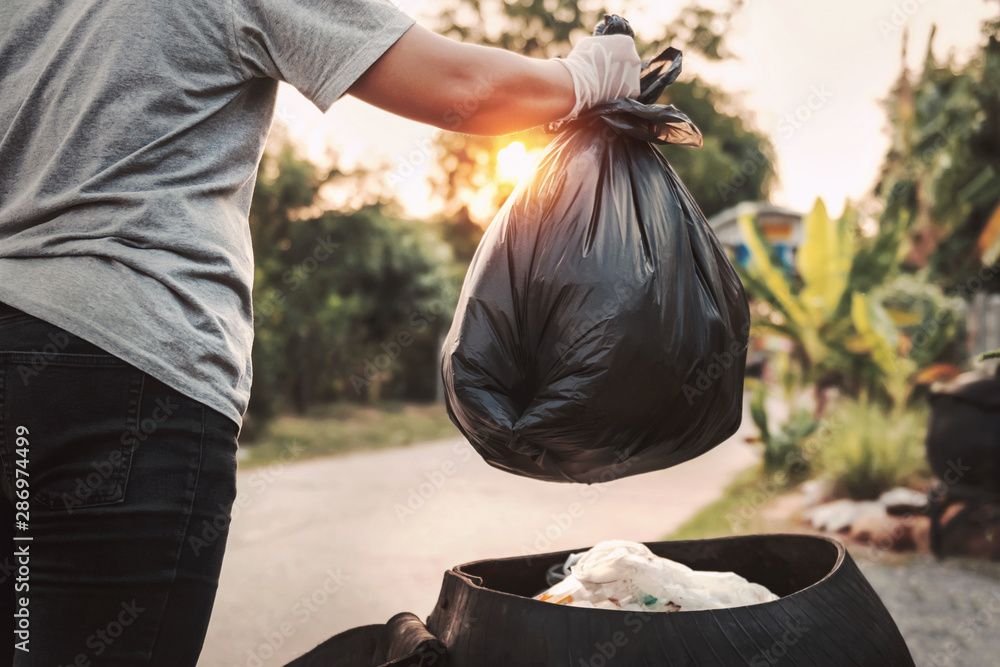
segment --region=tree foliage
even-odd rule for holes
[[[666,89],[661,103],[674,105],[688,115],[704,135],[704,146],[700,149],[669,145],[659,147],[680,176],[707,217],[744,201],[767,201],[774,177],[774,149],[769,139],[754,130],[737,111],[729,111],[737,106],[725,92],[712,87],[696,77],[690,80],[677,81]]]
[[[984,263],[994,264],[1000,251],[1000,148],[1000,20],[992,20],[983,25],[984,42],[977,55],[966,63],[958,63],[951,57],[941,62],[934,53],[932,31],[922,70],[914,77],[905,69],[886,103],[892,139],[875,192],[884,207],[879,220],[882,235],[903,235],[905,263],[910,270],[926,269],[930,279],[948,289],[970,280]],[[987,226],[991,218],[997,220],[995,229]]]
[[[669,86],[661,102],[675,104],[701,128],[706,139],[704,148],[664,147],[664,152],[708,216],[740,201],[766,199],[773,176],[773,149],[769,141],[746,124],[732,100],[696,77]],[[605,13],[603,8],[570,0],[461,0],[441,14],[441,32],[465,41],[503,48],[534,57],[565,56],[577,39],[589,35]],[[552,138],[541,127],[501,137],[484,137],[461,134],[460,118],[455,133],[444,133],[438,138],[439,166],[433,177],[435,188],[447,203],[446,216],[456,216],[460,209],[471,206],[484,223],[511,193],[515,184],[498,176],[497,153],[513,141],[521,142],[530,153],[546,146]],[[714,61],[730,56],[724,38],[726,26],[742,4],[742,0],[733,0],[725,11],[716,11],[694,4],[684,7],[675,19],[660,30],[662,38],[650,43],[637,37],[637,49],[647,58],[671,44]],[[469,107],[477,104],[476,91],[469,91]]]
[[[366,206],[354,212],[327,211],[319,205],[318,192],[322,186],[351,178],[336,172],[322,176],[311,163],[298,158],[289,144],[263,156],[250,216],[256,263],[254,298],[255,315],[254,378],[251,412],[267,416],[286,404],[304,412],[310,405],[335,399],[370,400],[386,397],[434,398],[437,342],[456,301],[459,270],[438,226],[386,218],[380,206]]]

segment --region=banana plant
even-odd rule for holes
[[[749,259],[745,269],[740,271],[751,294],[764,300],[771,310],[755,318],[754,325],[759,330],[773,332],[791,339],[799,348],[808,365],[828,355],[829,350],[819,332],[824,323],[824,314],[836,308],[841,295],[831,296],[836,289],[838,269],[844,264],[838,254],[841,235],[824,228],[824,216],[829,223],[825,207],[818,199],[816,205],[805,221],[806,234],[797,259],[799,270],[809,263],[801,291],[794,288],[784,267],[774,259],[775,252],[750,215],[740,216],[738,224],[749,251]],[[818,284],[819,274],[834,275],[833,285],[829,287]],[[820,238],[835,238],[838,243],[825,247]],[[807,263],[802,256],[810,258]]]
[[[815,206],[803,221],[803,239],[796,256],[797,281],[774,258],[773,250],[750,216],[742,216],[738,222],[749,251],[749,261],[741,273],[751,294],[763,302],[763,310],[754,322],[759,333],[771,332],[788,338],[797,346],[800,356],[807,368],[822,372],[826,361],[845,352],[854,352],[848,348],[848,340],[858,333],[850,325],[852,307],[852,276],[856,273],[870,279],[871,270],[863,271],[854,265],[859,255],[853,229],[853,212],[849,208],[840,219],[831,219],[821,199],[817,199]],[[860,348],[856,340],[853,348]]]
[[[847,340],[847,348],[857,354],[868,355],[881,372],[885,390],[892,399],[895,410],[903,410],[913,386],[910,381],[917,370],[916,365],[911,359],[901,353],[908,344],[907,339],[900,333],[890,315],[881,304],[860,294],[856,293],[851,295],[851,321],[857,334]]]
[[[791,276],[776,259],[774,251],[750,216],[741,217],[738,222],[749,252],[747,267],[738,268],[750,294],[756,298],[754,325],[756,334],[771,333],[791,339],[803,364],[806,382],[815,383],[818,395],[825,378],[835,375],[857,377],[862,380],[856,389],[878,387],[898,405],[906,402],[917,365],[909,358],[910,340],[899,328],[922,316],[907,312],[889,312],[871,292],[884,282],[897,264],[903,234],[889,228],[868,243],[859,241],[854,231],[855,212],[849,208],[838,220],[830,217],[822,200],[818,200],[803,222],[804,237],[796,257],[797,276]]]

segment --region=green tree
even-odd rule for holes
[[[701,128],[706,139],[704,148],[663,147],[666,155],[708,216],[739,201],[766,199],[773,176],[773,149],[769,141],[747,125],[733,102],[728,96],[696,78],[670,85],[661,102],[675,104]],[[535,57],[566,55],[577,38],[589,35],[605,13],[604,8],[586,9],[574,0],[523,0],[516,2],[462,0],[441,14],[441,32],[465,41],[500,47]],[[542,127],[502,137],[482,137],[461,134],[463,113],[477,105],[477,90],[490,84],[484,80],[479,88],[470,91],[467,103],[452,115],[455,133],[443,133],[438,140],[438,170],[432,174],[435,188],[446,202],[445,216],[457,217],[460,210],[471,205],[478,209],[479,222],[485,222],[511,193],[515,183],[498,175],[497,152],[514,141],[522,143],[529,153],[543,148],[552,138]],[[670,24],[662,27],[662,39],[650,43],[637,38],[637,50],[648,58],[670,43],[715,61],[730,56],[724,40],[724,28],[742,5],[742,0],[733,0],[725,11],[717,11],[694,4],[684,7]]]
[[[443,237],[451,246],[456,259],[461,265],[466,266],[471,262],[480,241],[485,232],[484,228],[473,221],[467,207],[462,207],[450,221],[441,223]]]
[[[744,201],[767,201],[775,174],[774,166],[774,150],[770,140],[750,127],[742,114],[725,111],[736,107],[726,92],[711,87],[696,77],[690,80],[676,82],[666,89],[661,103],[672,104],[689,116],[704,136],[704,146],[699,149],[668,145],[660,148],[692,194],[707,217]]]
[[[943,62],[934,55],[932,30],[922,70],[914,77],[905,68],[886,103],[893,141],[875,191],[884,207],[880,220],[881,234],[896,235],[901,229],[905,239],[904,258],[908,270],[927,269],[929,278],[946,288],[953,288],[972,278],[983,263],[994,264],[1000,254],[1000,215],[996,214],[1000,198],[1000,19],[986,22],[983,27],[984,42],[978,54],[966,63],[957,63],[952,56]],[[996,228],[987,228],[992,214]]]
[[[437,341],[456,301],[459,269],[454,264],[452,252],[435,225],[386,218],[377,205],[351,212],[322,210],[317,194],[321,186],[351,177],[336,172],[322,176],[311,163],[298,158],[287,143],[263,157],[250,217],[256,260],[254,300],[255,311],[254,384],[251,411],[265,417],[287,404],[303,413],[312,404],[336,399],[373,400],[389,395],[410,398],[433,398]]]

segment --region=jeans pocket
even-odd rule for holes
[[[46,508],[67,510],[118,503],[124,500],[134,445],[144,373],[110,354],[23,353],[19,352],[0,352],[0,455],[8,488],[14,489],[16,466],[26,471],[32,502]]]

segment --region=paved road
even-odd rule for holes
[[[675,468],[594,486],[541,483],[500,472],[486,465],[463,439],[447,440],[399,449],[279,465],[240,472],[237,506],[214,614],[199,667],[278,667],[335,634],[355,626],[383,622],[399,611],[411,611],[425,618],[435,604],[444,570],[471,560],[584,547],[605,539],[656,540],[673,530],[704,505],[716,499],[733,477],[758,459],[752,448],[744,443],[746,423],[740,433],[708,454]]]

